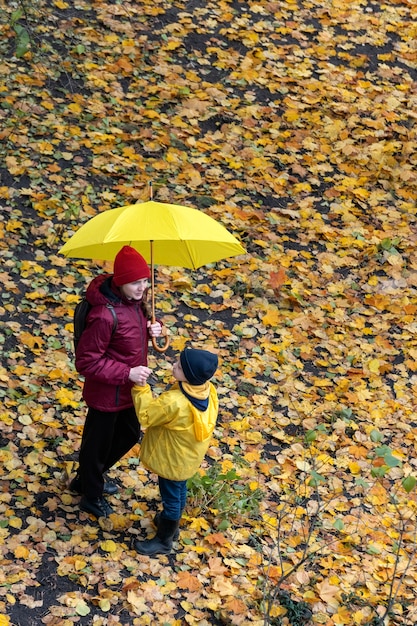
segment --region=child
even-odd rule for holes
[[[218,357],[209,351],[188,348],[181,352],[179,358],[173,366],[173,375],[177,382],[154,400],[149,385],[141,386],[135,385],[132,390],[133,401],[139,421],[145,432],[141,446],[140,459],[145,467],[158,475],[159,488],[163,506],[162,512],[155,517],[157,532],[153,539],[135,542],[135,548],[142,555],[170,554],[173,541],[178,535],[179,522],[186,503],[186,481],[195,474],[206,454],[216,422],[218,413],[218,397],[214,386],[209,380],[214,374],[218,365]]]

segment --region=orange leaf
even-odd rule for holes
[[[206,537],[206,540],[211,544],[216,544],[223,545],[228,542],[227,541],[223,534],[219,533],[214,533],[216,534],[211,534]]]
[[[232,615],[246,614],[248,612],[248,608],[245,603],[241,600],[237,598],[231,598],[225,602],[225,607],[228,612]]]
[[[363,446],[351,445],[353,446],[349,446],[349,453],[355,458],[364,458],[368,455],[368,450],[364,447]]]
[[[185,589],[192,591],[196,591],[200,589],[202,585],[196,576],[192,575],[189,571],[180,571],[178,573],[177,584],[178,588]]]
[[[211,557],[208,559],[209,571],[210,569],[210,574],[214,576],[219,575],[224,575],[227,570],[227,569],[223,564],[222,560],[218,557]]]
[[[283,284],[287,281],[287,275],[285,269],[281,266],[277,272],[271,272],[270,274],[270,278],[269,283],[271,287],[275,290],[276,290],[280,289]]]

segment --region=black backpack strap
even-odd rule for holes
[[[113,317],[113,324],[112,335],[113,335],[117,327],[118,322],[116,312],[112,304],[111,303],[107,303],[106,306],[110,311]]]

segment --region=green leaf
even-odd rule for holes
[[[382,465],[384,466],[377,467],[373,467],[371,471],[371,474],[373,477],[380,478],[384,476],[386,476],[385,475],[389,469],[390,468],[386,465]]]
[[[367,488],[369,487],[369,483],[367,481],[360,477],[356,477],[355,480],[355,484],[359,486]]]
[[[317,435],[315,430],[310,430],[306,432],[305,438],[308,443],[314,442],[317,436]]]
[[[225,519],[223,520],[222,520],[218,526],[218,530],[223,531],[228,529],[230,525],[229,521]]]
[[[17,35],[17,43],[15,53],[15,57],[19,58],[23,57],[29,49],[30,39],[29,35],[26,29],[18,25],[15,26],[15,31]]]
[[[308,484],[313,486],[317,486],[319,484],[323,482],[327,479],[315,471],[313,470],[311,473],[311,478]]]
[[[401,464],[401,460],[391,454],[387,454],[384,458],[385,463],[389,468],[401,466],[402,462]]]
[[[380,247],[384,250],[389,250],[392,246],[392,240],[389,238],[384,238],[380,243]]]
[[[379,457],[384,457],[387,455],[391,455],[392,453],[391,449],[389,446],[383,445],[385,446],[381,446],[375,449],[375,455]]]
[[[83,616],[85,616],[89,614],[90,613],[90,609],[87,604],[83,601],[80,601],[77,605],[75,609],[77,614]]]
[[[20,7],[19,9],[11,13],[10,23],[12,27],[20,20],[23,15],[23,11]]]
[[[344,527],[344,522],[339,517],[338,520],[337,518],[333,524],[334,528],[335,528],[338,530],[342,530]]]
[[[373,443],[379,442],[382,440],[383,436],[378,430],[374,429],[373,429],[370,434],[371,441],[375,442]]]
[[[417,479],[414,476],[410,475],[403,479],[402,484],[403,487],[407,493],[409,493],[413,490],[417,483]]]

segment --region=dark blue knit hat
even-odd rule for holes
[[[218,356],[206,350],[187,348],[180,353],[180,361],[182,369],[187,380],[192,385],[199,385],[203,384],[213,376],[218,366]]]

